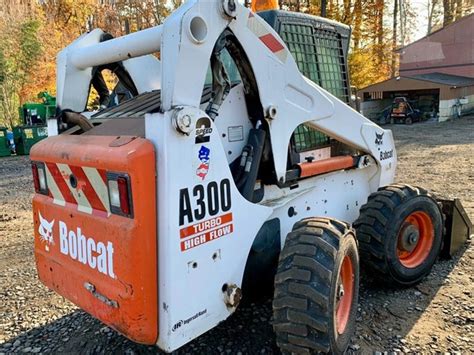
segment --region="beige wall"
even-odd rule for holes
[[[463,87],[454,89],[450,89],[451,93],[446,96],[449,98],[458,98],[458,97],[474,95],[474,86],[469,86],[467,87]]]
[[[439,120],[440,122],[455,118],[456,116],[456,109],[455,104],[456,106],[457,100],[455,99],[448,100],[441,100],[439,107]],[[474,110],[474,95],[469,95],[464,97],[468,100],[468,104],[464,104],[461,108],[462,110],[462,114],[464,114],[473,110]]]
[[[474,86],[468,86],[470,87],[454,88],[450,88],[448,92],[445,92],[444,97],[440,98],[439,113],[439,121],[445,121],[454,118],[456,114],[456,110],[455,106],[457,102],[457,99],[464,98],[468,99],[468,104],[462,105],[462,112],[465,113],[474,110]]]

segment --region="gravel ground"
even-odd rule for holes
[[[96,353],[156,353],[158,348],[134,344],[78,309],[68,301],[48,290],[37,279],[32,248],[33,238],[31,211],[32,186],[30,169],[27,157],[0,158],[0,353],[19,353],[24,352],[43,353],[58,352],[91,354]],[[435,266],[432,273],[416,287],[400,290],[382,289],[366,275],[362,275],[361,293],[356,331],[349,352],[358,353],[400,352],[425,353],[449,352],[454,353],[474,353],[474,242],[470,241],[452,260],[440,260]],[[399,158],[398,181],[421,185],[440,195],[461,198],[470,217],[474,221],[474,116],[456,121],[438,124],[426,123],[409,126],[392,126],[397,143]],[[271,327],[271,302],[242,307],[231,317],[213,330],[180,349],[177,354],[199,353],[250,354],[278,353]]]

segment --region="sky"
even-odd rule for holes
[[[413,38],[410,40],[415,41],[427,35],[428,16],[427,5],[428,1],[419,0],[417,1],[409,1],[415,9],[418,16],[416,23],[416,27],[414,31]]]

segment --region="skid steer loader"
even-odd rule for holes
[[[349,86],[346,60],[350,29],[328,20],[276,10],[255,13],[232,0],[190,0],[170,15],[162,25],[115,39],[98,29],[83,35],[59,53],[57,60],[57,117],[48,120],[49,138],[35,145],[31,153],[35,192],[33,203],[35,231],[35,255],[39,277],[43,283],[133,341],[158,345],[163,351],[173,351],[214,327],[234,313],[240,301],[267,291],[274,292],[273,307],[276,341],[283,353],[344,352],[354,331],[359,285],[359,258],[378,277],[393,284],[412,285],[428,274],[442,246],[443,212],[435,199],[423,189],[393,183],[397,159],[392,133],[372,123],[349,106]],[[104,108],[110,101],[100,73],[111,68],[132,97],[95,113],[86,110],[91,83],[97,88]]]

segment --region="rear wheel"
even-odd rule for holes
[[[406,185],[397,184],[385,187],[369,196],[367,204],[361,208],[359,217],[354,223],[359,243],[362,264],[370,270],[372,274],[387,283],[409,286],[418,282],[429,273],[440,251],[442,240],[443,219],[441,210],[434,198],[422,189]]]
[[[355,329],[359,283],[359,262],[356,239],[353,230],[346,224],[333,219],[319,218],[308,218],[296,223],[292,231],[288,236],[280,256],[275,282],[275,292],[273,304],[274,321],[273,325],[279,348],[284,353],[328,353],[341,354],[346,350]]]

